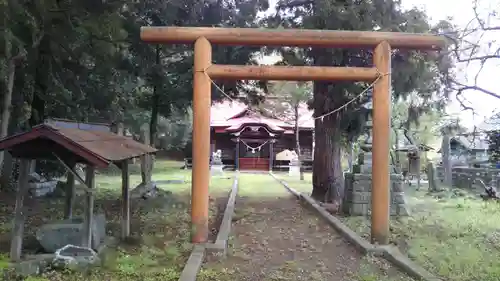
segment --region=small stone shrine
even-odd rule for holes
[[[357,164],[353,168],[353,173],[345,173],[345,193],[343,205],[343,209],[344,213],[354,216],[365,216],[370,215],[371,209],[372,167],[372,152],[371,137],[369,134],[364,144],[359,147],[363,150],[359,155]],[[391,185],[390,212],[391,216],[409,216],[409,211],[403,189],[403,176],[399,174],[395,174],[391,165],[390,169],[391,173],[390,177]]]
[[[222,155],[222,151],[220,150],[215,151],[217,152],[213,152],[212,156],[211,165],[211,174],[212,176],[217,175],[222,175],[224,174],[223,169],[224,166],[221,159]]]

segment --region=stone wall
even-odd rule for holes
[[[365,216],[370,215],[371,209],[371,186],[372,178],[371,174],[359,174],[345,173],[345,190],[343,206],[345,213],[352,216]],[[393,216],[409,216],[409,211],[403,189],[403,176],[396,174],[392,174],[390,179],[391,183],[390,214]]]
[[[481,179],[484,183],[489,184],[495,177],[498,178],[499,172],[500,174],[500,169],[490,168],[483,168],[461,167],[452,167],[452,183],[454,187],[461,188],[473,188],[473,184],[477,184],[476,179]],[[437,179],[442,182],[444,181],[444,170],[442,166],[437,166],[436,169],[437,175]],[[500,181],[497,180],[497,188]]]

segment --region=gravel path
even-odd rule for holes
[[[359,274],[366,270],[366,266],[372,268],[374,264],[361,256],[354,247],[350,245],[314,214],[299,204],[297,200],[289,195],[281,198],[266,199],[242,198],[237,199],[235,218],[233,222],[233,241],[230,241],[230,252],[227,258],[221,261],[207,260],[197,281],[214,280],[267,281],[278,280],[292,280],[317,281],[322,280],[337,281],[360,280],[411,280],[388,267],[388,273],[378,269],[376,276],[382,271],[382,276],[389,274],[390,278],[366,279]]]

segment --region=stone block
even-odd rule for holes
[[[36,233],[36,237],[42,247],[49,253],[53,253],[67,245],[71,245],[82,246],[83,236],[83,227],[84,219],[80,217],[47,224],[41,226]],[[92,227],[92,248],[97,249],[104,241],[106,234],[106,220],[104,214],[94,215]]]
[[[356,174],[346,173],[345,177],[346,185],[343,203],[344,201],[343,211],[349,215],[358,216],[362,216],[369,215],[371,208],[371,194],[372,174]],[[407,208],[403,187],[403,179],[402,175],[396,174],[390,174],[391,187],[390,210],[391,215],[408,215],[409,211]]]
[[[371,192],[371,182],[365,181],[357,181],[353,183],[353,189],[352,187],[353,192]]]
[[[404,193],[400,192],[395,192],[391,193],[391,204],[404,204],[406,203],[406,199]]]
[[[402,180],[392,180],[391,178],[391,192],[404,192],[404,185]]]
[[[370,165],[362,164],[364,165],[360,165],[360,173],[363,174],[371,174],[372,172],[372,166]]]
[[[353,192],[352,198],[352,202],[356,203],[365,204],[369,204],[371,201],[371,192]]]
[[[370,206],[367,204],[363,204],[353,203],[351,206],[350,215],[359,216],[364,216],[369,215],[370,211]]]

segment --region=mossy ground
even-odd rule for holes
[[[182,163],[170,161],[156,161],[153,174],[153,180],[158,181],[170,179],[186,179],[185,184],[159,184],[160,188],[171,191],[174,199],[167,202],[162,198],[145,201],[141,199],[131,201],[131,238],[108,250],[102,265],[91,269],[86,272],[70,272],[49,271],[38,277],[30,277],[24,280],[35,281],[58,280],[84,281],[93,280],[105,281],[140,280],[150,281],[157,280],[166,281],[177,280],[191,251],[189,206],[191,179],[190,171],[180,169]],[[98,191],[95,202],[95,213],[104,212],[108,221],[107,230],[110,236],[119,237],[120,233],[121,179],[120,171],[115,167],[100,172],[96,176],[96,184]],[[33,236],[38,226],[48,222],[57,220],[63,217],[64,198],[46,198],[34,199],[27,199],[25,204],[29,207],[25,231],[25,237],[31,237],[24,240],[25,253],[31,253],[37,246]],[[0,249],[3,254],[0,258],[0,268],[6,268],[8,264],[8,254],[10,239],[11,220],[14,207],[14,199],[11,194],[0,195],[1,204],[0,243]],[[232,179],[211,179],[211,216],[216,212],[215,198],[220,196],[225,197],[231,188]],[[130,166],[131,174],[131,187],[136,186],[140,181],[140,169],[138,164]],[[76,199],[75,216],[82,213],[84,200]],[[168,206],[164,204],[173,204]]]
[[[391,218],[391,242],[395,244],[412,259],[434,274],[445,280],[462,281],[473,281],[477,280],[486,281],[500,280],[500,214],[500,202],[494,201],[484,202],[475,191],[466,191],[454,188],[445,188],[442,192],[430,194],[427,191],[427,186],[423,185],[420,191],[416,191],[414,186],[406,188],[405,192],[407,196],[412,216],[407,218]],[[363,217],[346,217],[341,219],[352,229],[368,239],[370,231],[370,219]],[[310,192],[311,178],[307,176],[306,181],[285,177],[284,178],[291,186],[306,192]]]

